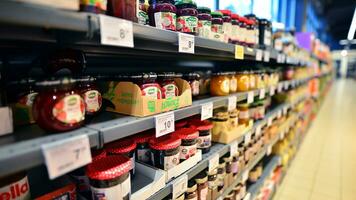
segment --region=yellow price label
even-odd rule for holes
[[[243,60],[244,58],[244,47],[239,45],[235,45],[235,59],[238,59]]]

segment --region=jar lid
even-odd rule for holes
[[[222,18],[223,16],[223,14],[221,12],[217,11],[213,12],[211,12],[212,17],[215,18]]]
[[[110,143],[105,148],[108,153],[119,154],[124,154],[129,152],[135,149],[136,148],[136,144],[134,140],[130,138],[126,138],[128,139],[122,139],[118,141]]]
[[[91,151],[92,156],[92,160],[94,161],[105,157],[107,156],[107,154],[105,150],[106,149],[96,149]]]
[[[151,130],[147,131],[141,133],[134,136],[134,141],[138,144],[148,143],[149,140],[155,136],[154,132]]]
[[[205,13],[210,14],[211,13],[211,9],[208,7],[198,7],[197,9],[199,13]]]
[[[251,13],[252,14],[249,14],[245,15],[246,18],[251,19],[257,19],[256,15]]]
[[[195,2],[192,0],[177,0],[175,5],[177,6],[181,6],[187,4],[189,4],[193,6],[193,8],[196,8],[197,7]]]
[[[121,155],[116,155],[112,156],[109,156],[95,160],[87,166],[86,171],[87,176],[91,179],[98,180],[108,180],[116,178],[127,173],[132,169],[132,165],[130,160],[128,157]]]
[[[188,128],[182,128],[175,131],[174,134],[179,138],[183,140],[190,140],[197,139],[199,137],[199,133],[197,129],[193,126],[192,126]]]
[[[187,192],[190,193],[195,192],[197,189],[197,184],[195,180],[192,179],[188,181]]]
[[[219,10],[219,12],[220,12],[225,16],[231,16],[231,11],[229,10]]]
[[[235,20],[240,20],[240,16],[237,14],[231,14],[231,18]]]
[[[180,139],[176,136],[174,134],[170,134],[157,138],[152,138],[149,140],[149,144],[152,149],[159,150],[167,150],[176,148],[180,146],[181,144],[181,139]]]
[[[193,120],[191,120],[190,123],[191,125],[195,126],[197,130],[201,131],[205,131],[209,130],[213,128],[213,123],[209,122],[211,121],[206,120],[200,121],[202,120],[195,119]]]

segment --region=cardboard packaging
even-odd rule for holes
[[[220,143],[228,144],[240,137],[252,129],[253,125],[253,120],[250,120],[249,124],[248,126],[242,125],[240,125],[236,128],[231,130],[227,130],[227,129],[223,131],[218,127],[220,126],[215,126],[215,124],[216,122],[213,121],[214,126],[212,130],[212,141]],[[217,122],[217,123],[221,123],[222,122]]]

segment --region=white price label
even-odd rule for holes
[[[175,120],[173,111],[168,113],[166,113],[159,115],[155,116],[155,124],[156,134],[156,138],[160,137],[175,131]]]
[[[237,97],[236,96],[232,96],[228,98],[228,111],[230,111],[236,109],[237,101]]]
[[[273,116],[272,116],[270,117],[269,117],[267,122],[267,126],[271,126],[273,121]]]
[[[288,108],[289,107],[285,106],[283,108],[283,115],[286,115],[288,110]]]
[[[284,83],[284,89],[287,90],[288,90],[289,86],[289,82],[288,81]]]
[[[275,94],[275,90],[276,90],[275,86],[271,86],[270,89],[270,93],[269,91],[270,96],[273,96]]]
[[[285,135],[285,132],[283,131],[282,130],[280,134],[279,137],[280,135],[280,140],[283,140]]]
[[[179,52],[183,53],[187,53],[194,54],[195,52],[195,36],[193,35],[186,34],[182,33],[178,33],[178,34]]]
[[[259,94],[259,99],[264,99],[265,97],[265,88],[261,88],[263,89],[260,89]]]
[[[264,51],[264,62],[269,62],[270,60],[270,52],[268,51]]]
[[[278,159],[278,165],[282,165],[282,158],[280,156]]]
[[[254,102],[254,92],[252,91],[250,92],[248,92],[247,97],[247,103],[249,104]]]
[[[201,120],[205,120],[211,118],[213,115],[213,104],[212,102],[208,102],[210,103],[202,104],[201,109]]]
[[[187,174],[183,174],[182,176],[177,178],[177,179],[173,181],[172,186],[172,198],[175,199],[179,197],[181,195],[187,191],[188,183],[188,176]]]
[[[282,110],[279,110],[277,113],[277,118],[281,118],[282,114]]]
[[[248,178],[249,174],[249,171],[247,170],[245,170],[242,175],[242,182],[246,182]]]
[[[247,193],[244,198],[243,200],[250,200],[251,198],[251,194],[249,193]]]
[[[261,131],[262,129],[261,125],[258,125],[256,128],[255,133],[257,136],[261,135]]]
[[[99,15],[100,27],[101,44],[108,45],[119,46],[130,47],[134,47],[133,30],[133,25],[131,21],[126,20],[114,17],[112,17],[105,15]]]
[[[219,154],[215,154],[210,160],[209,158],[209,164],[208,169],[209,167],[209,172],[211,172],[218,167],[219,163]]]
[[[262,61],[263,55],[263,51],[259,49],[256,49],[256,61]]]
[[[233,141],[230,145],[230,156],[232,156],[236,154],[238,150],[238,145],[237,141]]]
[[[267,153],[266,151],[267,156],[271,154],[272,152],[272,145],[269,145],[267,148]]]
[[[250,132],[249,132],[245,134],[244,140],[244,144],[246,145],[250,143],[251,139],[251,137],[252,133]]]
[[[281,93],[283,90],[283,83],[279,83],[278,86],[278,93]]]
[[[85,165],[92,162],[89,139],[87,135],[81,135],[77,136],[58,141],[42,145],[41,147],[42,151],[45,161],[50,179],[53,179]]]
[[[283,54],[281,54],[279,53],[277,57],[277,63],[284,63]]]

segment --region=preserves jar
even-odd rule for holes
[[[213,124],[207,120],[199,121],[201,120],[193,120],[189,123],[193,126],[199,131],[199,136],[197,140],[197,148],[203,151],[201,152],[203,153],[208,153],[212,144],[211,139],[211,133],[213,126]]]
[[[96,13],[100,14],[98,13],[104,14],[106,12],[107,0],[80,0],[80,11],[87,12]]]
[[[197,184],[197,188],[198,200],[206,200],[208,195],[208,177],[206,172],[205,171],[201,171],[195,178],[195,180]]]
[[[148,10],[149,16],[150,25],[156,27],[160,29],[175,31],[176,29],[176,24],[177,18],[176,14],[177,10],[175,5],[174,4],[174,0],[150,0],[150,5]]]
[[[255,29],[254,25],[255,25],[254,21],[248,19],[244,20],[246,21],[246,39],[245,43],[246,41],[246,46],[251,47],[253,47],[255,44],[255,39],[256,41],[255,34]]]
[[[167,135],[157,138],[153,138],[149,140],[149,145],[151,149],[151,155],[152,161],[155,167],[165,170],[171,169],[172,168],[176,166],[180,163],[180,150],[181,140],[176,136],[172,134],[168,135]]]
[[[138,23],[143,25],[147,25],[149,24],[149,20],[148,11],[149,5],[147,0],[139,0],[139,4],[138,19]]]
[[[223,22],[224,24],[223,18],[223,14],[220,12],[211,12],[212,18],[212,27],[211,31],[214,33],[223,34]],[[221,38],[216,38],[219,39]]]
[[[235,155],[234,155],[232,159],[231,169],[233,176],[236,176],[239,172],[239,153]]]
[[[185,193],[185,200],[197,200],[198,196],[197,191],[197,184],[195,180],[189,180],[188,182],[187,191]]]
[[[48,74],[53,75],[57,74],[64,75],[76,75],[80,74],[85,70],[86,66],[86,59],[85,55],[82,51],[66,48],[58,50],[57,50],[47,55],[43,62],[44,62],[42,65],[42,69]]]
[[[180,161],[183,162],[183,161],[188,159],[196,154],[197,150],[197,143],[199,135],[199,134],[198,130],[194,127],[190,127],[188,128],[182,128],[177,130],[172,134],[174,134],[179,138],[181,139],[180,154]]]
[[[237,80],[237,91],[240,92],[245,92],[250,90],[250,81],[249,77],[250,79],[249,72],[247,71],[239,71],[238,73],[237,71],[235,76]]]
[[[139,6],[139,1],[137,0],[128,0],[130,1],[124,0],[126,1],[120,0],[107,0],[107,14],[111,16],[113,16],[124,19],[129,20],[134,22],[138,22]]]
[[[131,81],[132,81],[140,87],[141,91],[143,96],[146,96],[155,99],[162,99],[162,93],[160,85],[156,82],[157,80],[157,74],[155,73],[141,73],[143,74],[138,74],[130,76],[129,77]]]
[[[124,155],[130,158],[132,168],[130,172],[133,177],[135,173],[135,160],[136,142],[131,138],[125,138],[127,139],[122,139],[118,141],[114,142],[112,142],[106,145],[105,150],[106,151],[108,155]]]
[[[81,167],[69,173],[69,177],[70,176],[72,181],[76,186],[77,191],[81,193],[82,194],[91,196],[90,195],[90,190],[91,192],[90,186],[89,179],[86,175],[85,167]],[[103,158],[102,156],[101,158]]]
[[[211,189],[213,189],[217,187],[218,185],[218,179],[217,172],[217,168],[215,169],[211,170],[213,171],[208,172],[208,187]]]
[[[245,15],[245,17],[253,22],[254,30],[254,43],[255,45],[259,44],[259,20],[256,16],[255,14],[247,14],[249,15]]]
[[[237,92],[237,84],[236,73],[234,72],[230,72],[228,73],[229,75],[230,82],[229,87],[230,90],[229,91],[230,93],[234,93]]]
[[[272,46],[272,25],[270,21],[266,19],[260,19],[259,22],[259,44],[263,46],[264,47],[268,48]]]
[[[100,110],[102,105],[102,97],[95,83],[96,79],[92,77],[86,77],[76,80],[79,82],[78,84],[81,95],[84,100],[85,104],[85,114],[88,115],[93,115],[97,114]]]
[[[227,111],[223,111],[218,109],[218,110],[213,111],[215,112],[213,118],[212,117],[213,127],[212,134],[220,137],[221,136],[229,133],[230,125],[229,120],[229,114]]]
[[[75,87],[76,81],[73,79],[64,78],[60,79],[52,79],[36,83],[37,90],[39,93],[36,97],[33,106],[33,115],[35,120],[40,127],[46,130],[55,132],[60,131],[67,131],[72,130],[78,128],[83,124],[85,117],[85,104],[83,99],[78,91]]]
[[[6,176],[0,178],[0,195],[1,199],[9,199],[28,200],[32,199],[30,196],[30,189],[28,180],[27,175],[25,172],[20,172],[18,173]]]
[[[177,0],[175,6],[176,4],[177,10],[177,31],[189,34],[191,34],[195,35],[197,31],[198,23],[198,13],[196,3],[192,0]]]
[[[160,85],[162,89],[162,98],[165,99],[174,97],[179,96],[179,90],[177,85],[174,80],[174,78],[180,77],[174,73],[170,72],[165,72],[167,73],[162,73],[158,74],[158,80]]]
[[[201,37],[208,38],[210,37],[211,28],[212,26],[212,22],[211,9],[207,7],[198,7],[198,22],[197,35]]]
[[[240,16],[236,14],[231,14],[231,20],[232,18],[231,23],[232,24],[231,31],[231,43],[236,44],[240,44],[241,39],[240,22]]]
[[[248,181],[251,183],[253,183],[257,182],[258,178],[259,178],[257,168],[253,168],[249,173]]]
[[[239,116],[238,123],[242,125],[248,126],[249,124],[250,117],[249,114],[249,104],[242,103],[244,104],[237,104],[237,108],[239,111]]]
[[[210,91],[211,95],[216,96],[225,96],[229,94],[230,90],[230,80],[228,76],[228,73],[224,72],[220,72],[218,73],[213,73],[213,75],[211,79],[210,87]]]
[[[180,121],[175,122],[175,130],[179,130],[177,129],[188,127],[188,121],[184,120],[180,120]]]
[[[224,37],[224,42],[229,43],[227,42],[231,42],[232,23],[230,22],[232,21],[231,16],[231,11],[229,10],[219,10],[223,15],[223,26],[222,26]]]
[[[241,40],[239,41],[240,45],[248,46],[247,45],[248,36],[249,32],[247,30],[247,18],[241,16],[239,17],[240,23],[240,38]]]
[[[200,75],[198,73],[194,72],[191,73],[185,74],[184,74],[183,78],[188,82],[191,88],[192,97],[193,96],[198,96],[200,92],[199,93],[200,85],[199,87],[200,82],[199,84]]]
[[[256,78],[257,74],[253,71],[251,71],[253,70],[249,71],[249,79],[250,81],[249,90],[253,90],[257,89],[256,84]]]
[[[152,131],[148,131],[141,133],[134,136],[134,140],[137,146],[135,156],[136,156],[136,160],[139,161],[143,162],[147,164],[152,164],[151,159],[151,157],[149,145],[148,143],[151,138],[154,138],[154,132]]]
[[[209,93],[210,87],[211,75],[211,71],[207,71],[203,72],[196,72],[200,75],[199,84],[199,95],[205,95]]]
[[[221,158],[220,157],[219,164],[217,170],[218,187],[218,191],[220,191],[225,187],[225,183],[226,169],[226,165],[225,161]]]
[[[132,168],[130,159],[128,157],[121,155],[117,155],[113,156],[108,156],[94,161],[87,166],[86,173],[89,178],[92,194],[92,199],[100,199],[104,198],[108,200],[125,199],[125,200],[130,198],[131,190],[131,185],[130,174],[129,172]]]
[[[228,175],[232,173],[232,157],[225,157],[223,158],[226,165],[226,174]]]

